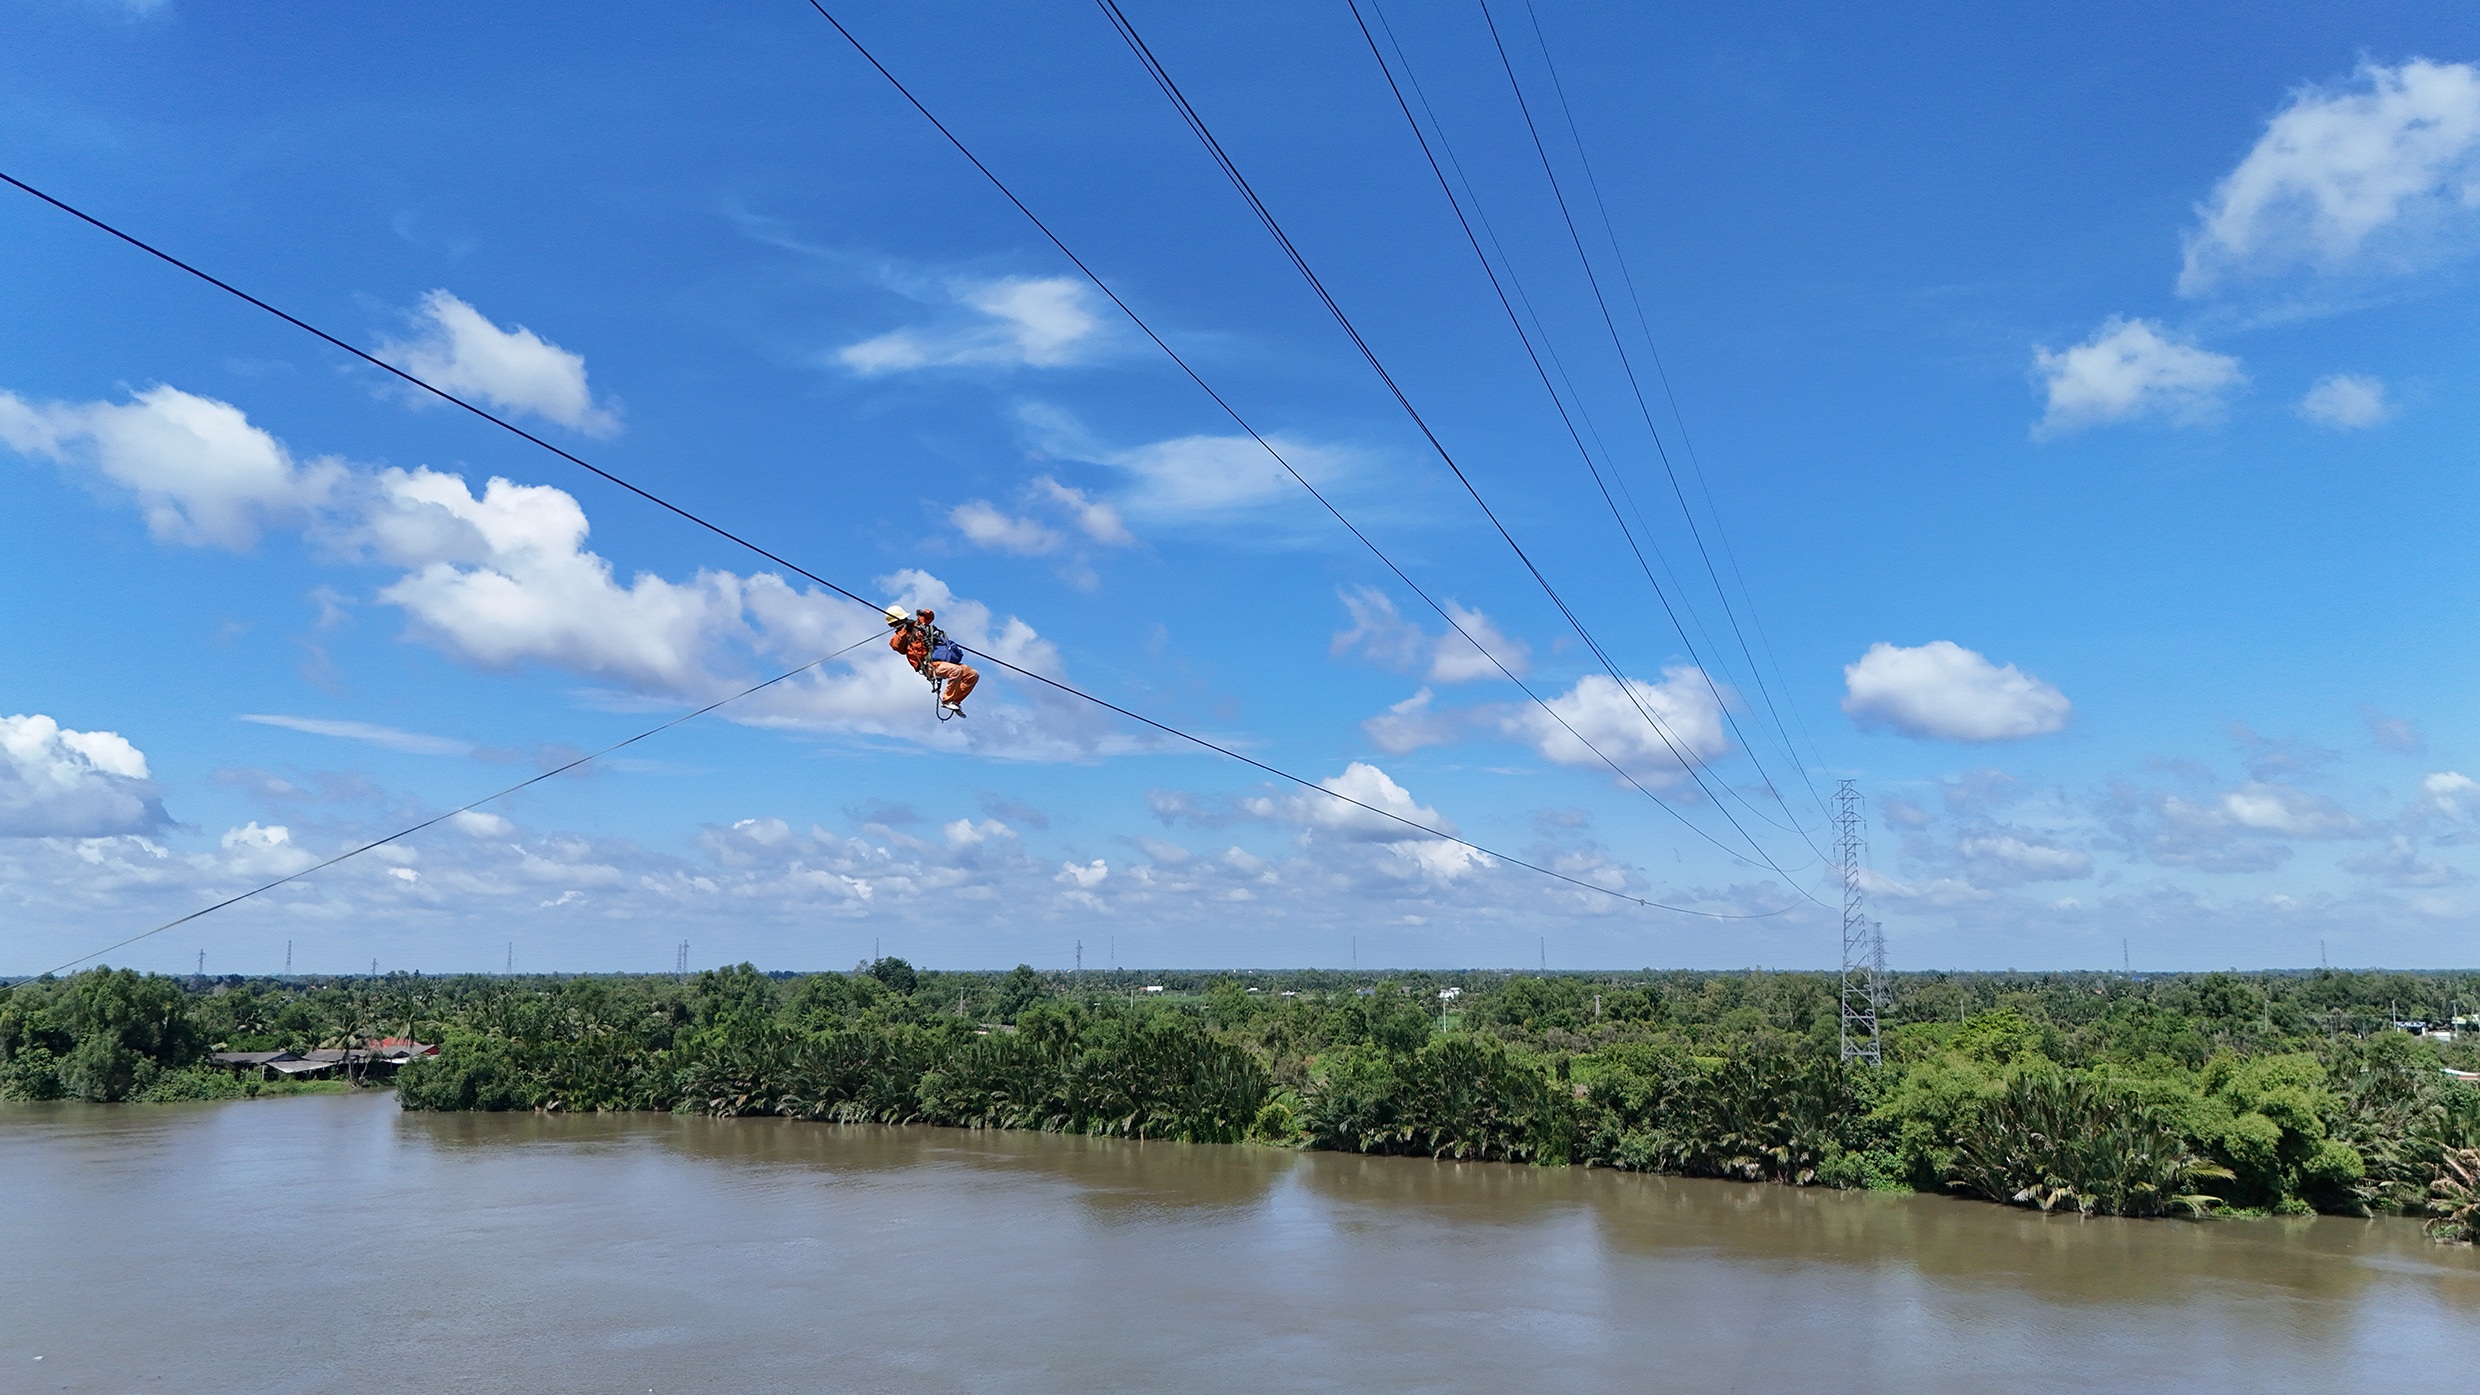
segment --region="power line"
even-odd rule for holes
[[[705,706],[458,807],[356,847],[291,874],[273,880],[56,966],[45,973],[54,974],[195,920],[406,837],[571,770],[806,672],[872,640],[876,635],[868,635],[838,651],[779,674]],[[508,952],[513,963],[513,941]]]
[[[156,258],[214,286],[415,387],[542,448],[698,526],[874,612],[881,606],[727,529],[604,470],[473,403],[372,355],[98,218],[0,171],[0,180]],[[967,651],[1017,675],[1101,707],[1156,730],[1420,832],[1597,893],[1650,908],[1715,919],[1758,919],[1781,914],[1789,909],[1753,914],[1719,913],[1669,905],[1606,888],[1488,848],[1382,809],[1168,724],[1149,718],[1064,682],[1023,668],[994,654],[959,645]],[[96,952],[105,953],[318,870],[315,866]],[[827,661],[823,658],[628,740],[624,746]],[[499,793],[509,793],[596,757],[588,756]],[[406,834],[401,832],[318,865],[326,866]],[[463,810],[455,810],[405,831],[417,831]]]
[[[1682,489],[1668,452],[1654,423],[1632,360],[1621,337],[1574,219],[1553,163],[1550,159],[1527,101],[1489,7],[1488,0],[1477,0],[1518,107],[1552,190],[1563,221],[1567,228],[1588,282],[1643,418],[1649,435],[1653,440],[1693,539],[1735,634],[1750,671],[1774,716],[1777,731],[1788,749],[1789,735],[1773,705],[1773,699],[1754,657],[1711,556]],[[1674,416],[1681,426],[1683,445],[1687,443],[1683,416],[1679,411],[1675,393],[1671,392],[1666,369],[1662,365],[1631,274],[1626,270],[1624,257],[1604,203],[1584,152],[1580,134],[1575,127],[1574,118],[1547,47],[1530,0],[1526,0],[1528,16],[1532,17],[1534,31],[1562,108],[1571,136],[1603,220],[1605,228],[1635,307],[1640,328],[1652,353]],[[1795,767],[1822,811],[1824,804],[1795,752],[1791,751]],[[1709,511],[1714,506],[1700,467],[1697,472],[1701,489],[1706,492]],[[1718,536],[1721,530],[1718,512],[1715,519]],[[1742,575],[1741,580],[1744,590],[1746,581]],[[1736,574],[1737,565],[1735,557],[1733,563]]]
[[[1670,379],[1626,257],[1589,158],[1532,0],[1526,0],[1528,15],[1590,192],[1593,196],[1638,325],[1683,444],[1691,470],[1698,483],[1724,553],[1748,607],[1750,621],[1758,631],[1759,646],[1765,649],[1777,682],[1787,690],[1789,686],[1724,523]],[[1792,720],[1815,755],[1816,745],[1797,706],[1791,709]],[[1766,697],[1778,730],[1782,729],[1781,713],[1773,708],[1772,695],[1757,672],[1760,690]],[[1802,765],[1798,770],[1822,812],[1826,804]],[[1789,731],[1783,730],[1784,739],[1789,742]],[[1794,750],[1795,766],[1800,761]]]
[[[1329,293],[1291,239],[1114,0],[1096,0],[1112,24],[1296,269],[1400,406],[1542,590],[1613,679],[1620,690],[1693,781],[1766,866],[1789,881],[1790,874],[1781,868],[1737,819],[1700,774],[1702,760],[1676,743],[1666,725],[1647,707],[1629,680],[1497,515],[1334,297]]]
[[[1413,115],[1400,86],[1396,84],[1393,73],[1387,64],[1365,22],[1361,22],[1360,26],[1374,57],[1377,61],[1395,99],[1422,150],[1426,160],[1448,201],[1468,242],[1475,254],[1491,284],[1493,290],[1525,350],[1537,376],[1551,399],[1554,407],[1594,481],[1601,496],[1627,542],[1631,551],[1650,587],[1654,592],[1673,628],[1679,635],[1683,645],[1696,665],[1699,674],[1715,701],[1717,709],[1734,734],[1738,736],[1742,745],[1747,751],[1769,793],[1773,794],[1778,804],[1783,802],[1771,776],[1766,771],[1762,757],[1758,754],[1755,744],[1748,741],[1735,715],[1731,712],[1729,704],[1724,700],[1704,658],[1698,651],[1670,598],[1653,574],[1649,563],[1633,532],[1629,528],[1625,517],[1621,515],[1616,502],[1611,495],[1608,483],[1604,481],[1600,468],[1595,463],[1567,408],[1542,361],[1541,352],[1535,349],[1531,335],[1527,333],[1523,323],[1508,295],[1506,286],[1501,284],[1497,270],[1491,263],[1489,256],[1483,251],[1480,241],[1447,179],[1444,169],[1440,166],[1436,153],[1431,150],[1427,136]],[[1387,28],[1389,40],[1396,48],[1398,61],[1404,65],[1407,78],[1413,83],[1415,94],[1420,97],[1424,110],[1429,112],[1432,124],[1438,128],[1440,148],[1445,151],[1449,163],[1454,165],[1460,178],[1464,178],[1468,196],[1473,200],[1475,214],[1481,218],[1485,228],[1489,227],[1486,211],[1482,206],[1477,192],[1473,188],[1469,179],[1464,177],[1460,161],[1455,156],[1452,145],[1434,111],[1429,108],[1428,101],[1408,60],[1403,54],[1400,43],[1396,41],[1392,30],[1386,18],[1382,7],[1375,4],[1373,0],[1372,9],[1378,14],[1381,26]],[[1542,351],[1548,351],[1553,362],[1557,363],[1562,378],[1567,378],[1570,392],[1577,398],[1577,412],[1585,416],[1588,429],[1593,427],[1581,393],[1576,388],[1572,379],[1568,377],[1564,363],[1559,360],[1547,329],[1536,312],[1534,316],[1536,329],[1540,334]],[[1740,802],[1753,815],[1776,827],[1800,837],[1808,844],[1812,854],[1822,859],[1823,854],[1808,837],[1797,816],[1792,814],[1786,804],[1784,808],[1785,816],[1791,819],[1790,827],[1776,823],[1743,797]],[[1499,243],[1494,229],[1490,229],[1492,244],[1498,246],[1501,259],[1506,263],[1508,282],[1514,285],[1518,297],[1524,300],[1528,311],[1532,309],[1530,298],[1525,293],[1511,257],[1507,254],[1503,245]],[[1611,475],[1619,481],[1623,492],[1626,488],[1624,477],[1619,474],[1615,459],[1611,457]],[[1639,524],[1643,524],[1642,510],[1637,508],[1631,492],[1629,498],[1630,507],[1637,510]],[[1651,529],[1647,525],[1645,529],[1649,542],[1651,538]],[[1686,588],[1682,586],[1682,602],[1686,601]],[[1356,5],[1353,10],[1357,22],[1360,18]],[[1610,454],[1606,444],[1603,452],[1608,458]],[[1599,442],[1599,432],[1594,430],[1595,438]],[[1669,570],[1667,559],[1665,559],[1665,570]],[[1674,584],[1678,580],[1674,573]],[[1796,764],[1797,758],[1796,753],[1793,757]],[[1708,640],[1710,645],[1711,638],[1709,633]],[[1703,627],[1700,618],[1699,627]]]
[[[897,77],[818,0],[808,2],[856,52],[1067,259],[1239,427],[1405,585],[1561,727],[1619,776],[1680,824],[1736,860],[1764,867],[1790,879],[1751,838],[1747,841],[1759,857],[1750,859],[1691,821],[1604,752],[1520,678],[1425,589],[1418,584],[1288,461],[1271,443],[1086,262]],[[1637,703],[1633,688],[1621,681],[1621,692]],[[1695,769],[1681,758],[1693,778]]]

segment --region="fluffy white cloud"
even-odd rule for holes
[[[1086,864],[1063,862],[1055,880],[1083,890],[1090,890],[1100,885],[1109,877],[1110,873],[1106,860],[1097,858]]]
[[[408,754],[437,755],[461,755],[471,753],[474,747],[468,742],[353,720],[312,718],[278,714],[240,714],[238,720],[313,734],[357,741]]]
[[[2363,62],[2347,88],[2302,87],[2272,120],[2248,154],[2198,209],[2198,225],[2187,238],[2179,289],[2194,295],[2226,279],[2304,269],[2333,273],[2368,263],[2406,270],[2428,261],[2467,226],[2480,201],[2480,74],[2470,65],[2414,60],[2392,67]]]
[[[1422,669],[1427,682],[1452,683],[1502,676],[1500,666],[1519,677],[1529,674],[1529,645],[1505,635],[1485,613],[1450,600],[1444,605],[1454,624],[1434,636],[1400,614],[1391,598],[1375,587],[1361,586],[1337,593],[1353,624],[1331,637],[1330,654],[1357,654],[1372,663],[1399,670]]]
[[[2394,416],[2394,408],[2388,400],[2383,381],[2363,375],[2335,374],[2318,380],[2304,396],[2299,405],[2300,413],[2310,420],[2340,430],[2366,428],[2382,424]]]
[[[228,406],[164,388],[126,409],[200,420],[291,470],[289,488],[311,537],[344,557],[401,570],[377,595],[408,616],[408,634],[466,662],[496,669],[538,663],[594,678],[661,701],[716,697],[748,679],[754,661],[790,666],[874,636],[877,620],[837,596],[795,589],[775,575],[705,571],[680,582],[643,572],[622,585],[610,561],[587,548],[588,518],[576,499],[561,489],[492,478],[478,496],[462,476],[423,468],[355,472],[339,462],[321,462],[313,491],[279,444]],[[1150,747],[1071,698],[1037,688],[1029,705],[1009,704],[992,681],[974,698],[972,722],[934,723],[922,680],[889,651],[872,646],[726,711],[731,720],[816,730],[869,733],[1023,760],[1080,759]],[[937,609],[944,627],[961,641],[1039,674],[1065,675],[1057,650],[1015,617],[1000,619],[925,572],[908,571],[878,580],[898,602]],[[366,724],[260,714],[253,721],[417,751],[447,751],[443,740]],[[111,403],[19,412],[9,421],[114,420]],[[1054,498],[1087,509],[1079,526],[1108,537],[1114,518],[1063,485]],[[176,513],[248,529],[253,514]]]
[[[1667,666],[1660,684],[1630,678],[1625,688],[1604,674],[1586,674],[1569,690],[1538,705],[1508,706],[1499,711],[1500,730],[1531,745],[1540,755],[1559,764],[1606,769],[1604,758],[1641,779],[1660,784],[1687,778],[1687,765],[1708,763],[1730,750],[1724,714],[1703,674],[1692,665]]]
[[[741,579],[728,573],[704,572],[680,584],[643,572],[624,588],[615,581],[610,562],[585,548],[588,520],[573,496],[550,486],[522,486],[494,477],[477,499],[461,477],[428,469],[379,471],[364,534],[384,560],[415,569],[378,595],[407,612],[416,635],[468,661],[494,669],[539,662],[670,694],[709,691],[706,661],[714,645],[741,632]]]
[[[434,290],[424,297],[411,316],[415,331],[410,339],[383,343],[375,355],[449,392],[510,412],[527,413],[590,435],[603,436],[618,431],[617,414],[592,399],[583,357],[552,344],[525,327],[502,330],[470,305],[445,290]]]
[[[344,472],[332,460],[299,465],[283,445],[230,404],[159,385],[137,394],[128,403],[36,404],[0,390],[0,440],[22,453],[86,467],[134,493],[154,536],[165,541],[243,549],[253,545],[264,522],[301,513],[320,502]]]
[[[1358,840],[1388,842],[1403,839],[1408,831],[1401,820],[1438,832],[1454,833],[1454,826],[1433,808],[1417,804],[1411,795],[1380,768],[1364,762],[1353,762],[1339,775],[1320,781],[1320,786],[1368,808],[1307,794],[1299,795],[1294,803],[1304,823]]]
[[[2158,416],[2182,425],[2209,420],[2219,412],[2228,393],[2247,382],[2235,358],[2201,349],[2169,335],[2151,321],[2112,316],[2084,342],[2059,352],[2035,345],[2035,367],[2046,391],[2046,411],[2034,428],[2035,438],[2048,438],[2097,425]]]
[[[1094,311],[1092,294],[1084,282],[1068,277],[1012,278],[952,283],[947,287],[949,303],[972,313],[958,322],[898,330],[841,348],[834,356],[843,367],[866,376],[944,366],[1054,367],[1078,362],[1101,337],[1102,323]]]
[[[1863,730],[1885,725],[1907,736],[1974,742],[2022,739],[2061,731],[2071,715],[2071,703],[2057,688],[2009,664],[1999,667],[1978,653],[1943,639],[1913,648],[1878,642],[1845,670],[1847,689],[1842,708]]]
[[[45,714],[0,716],[0,836],[88,838],[149,832],[167,823],[142,752],[113,731],[70,731]]]
[[[1400,820],[1444,834],[1454,834],[1455,826],[1434,808],[1418,804],[1411,794],[1381,769],[1363,762],[1352,762],[1342,774],[1319,781],[1322,787],[1366,807],[1303,793],[1291,803],[1295,815],[1311,833],[1382,846],[1389,855],[1386,870],[1395,875],[1442,885],[1495,865],[1494,860],[1465,845],[1411,833]]]

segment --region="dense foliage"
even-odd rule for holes
[[[2480,1233],[2480,1090],[2450,1073],[2480,1069],[2480,1049],[2395,1027],[2474,1011],[2480,974],[1902,975],[1896,983],[1882,1069],[1841,1063],[1832,979],[1803,973],[1082,975],[939,973],[888,958],[848,974],[765,975],[746,965],[692,976],[186,981],[101,970],[0,993],[0,1097],[108,1100],[213,1097],[234,1087],[198,1064],[208,1051],[340,1046],[383,1034],[420,1036],[444,1049],[401,1075],[407,1109],[648,1110],[1063,1131],[1616,1168],[1803,1185],[1951,1190],[2028,1207],[2126,1215],[2388,1210],[2429,1217],[2441,1236]]]

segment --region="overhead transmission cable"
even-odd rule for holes
[[[542,448],[608,482],[875,613],[880,605],[726,528],[599,467],[500,416],[413,373],[385,361],[117,227],[1,170],[0,181],[287,323],[417,389]],[[1155,730],[1413,830],[1596,893],[1645,907],[1712,919],[1761,919],[1785,913],[1790,907],[1762,913],[1722,913],[1670,905],[1618,891],[1495,850],[1368,803],[1205,738],[1141,714],[1058,679],[1023,668],[995,654],[959,644],[965,651],[1020,677],[1093,704]],[[147,933],[158,933],[207,912],[200,912]]]
[[[1473,203],[1473,216],[1479,218],[1506,269],[1506,284],[1501,284],[1499,272],[1491,260],[1438,160],[1438,152],[1431,149],[1429,139],[1412,111],[1365,22],[1360,27],[1425,157],[1514,330],[1522,343],[1534,369],[1603,499],[1647,581],[1682,642],[1723,718],[1749,755],[1767,789],[1791,821],[1789,825],[1777,823],[1748,801],[1741,801],[1755,817],[1802,838],[1814,856],[1822,860],[1825,855],[1807,835],[1797,815],[1792,813],[1784,802],[1754,743],[1750,741],[1714,679],[1708,662],[1698,650],[1670,597],[1655,576],[1643,549],[1611,494],[1609,483],[1602,474],[1542,361],[1542,354],[1547,353],[1576,401],[1576,414],[1584,418],[1587,432],[1600,444],[1600,433],[1593,425],[1588,407],[1561,359],[1544,323],[1526,293],[1512,258],[1499,241],[1475,188],[1465,174],[1441,123],[1433,110],[1381,7],[1373,2],[1372,7],[1396,52],[1397,58],[1438,135],[1438,147],[1464,184],[1466,197]],[[1610,466],[1611,479],[1616,480],[1651,544],[1652,534],[1607,445],[1603,444],[1603,453]],[[1534,321],[1534,331],[1529,334],[1508,294],[1510,284]],[[1706,627],[1689,601],[1686,587],[1679,585],[1675,572],[1672,581],[1681,591],[1681,603],[1688,606],[1690,618],[1695,619],[1700,632]],[[1671,571],[1668,560],[1664,557],[1664,571]],[[1533,341],[1536,332],[1540,339],[1539,349]],[[1707,642],[1712,647],[1712,638],[1708,631]],[[1355,5],[1356,21],[1360,18]]]
[[[876,71],[1150,341],[1156,345],[1225,414],[1390,571],[1560,727],[1629,784],[1684,827],[1734,859],[1790,877],[1743,828],[1739,831],[1757,857],[1749,858],[1692,821],[1597,746],[1505,664],[1437,599],[1419,585],[1305,476],[1132,307],[849,30],[818,0],[807,2]],[[1622,681],[1621,688],[1633,702],[1637,695]],[[1682,756],[1681,763],[1694,777],[1694,767]]]
[[[851,645],[750,686],[714,702],[460,806],[313,864],[58,965],[45,973],[55,974],[252,898],[406,837],[565,773],[804,673],[876,638],[875,634],[866,634]]]
[[[1605,326],[1647,430],[1709,576],[1738,640],[1740,649],[1770,708],[1773,701],[1738,619],[1684,491],[1666,445],[1656,425],[1632,356],[1628,351],[1579,230],[1562,183],[1550,157],[1487,0],[1476,0],[1523,120]],[[1801,764],[1799,773],[1822,811],[1823,803]],[[1787,746],[1790,738],[1776,711],[1776,725]],[[1630,294],[1634,294],[1633,277],[1629,277]],[[1642,306],[1638,298],[1637,307],[1641,322]],[[1651,342],[1649,326],[1645,331],[1649,346]],[[1797,754],[1792,752],[1794,763],[1799,766]],[[1581,157],[1581,137],[1576,140]],[[1546,62],[1548,57],[1545,41],[1543,49]],[[1614,232],[1611,244],[1618,246]]]
[[[1672,383],[1603,195],[1532,0],[1526,0],[1527,14],[1589,191],[1592,195],[1630,302],[1689,462],[1730,568],[1778,684],[1789,686],[1723,521]],[[1814,754],[1816,746],[1796,705],[1791,710],[1792,719]],[[1830,811],[1812,781],[1808,786],[1822,813]],[[1759,677],[1760,688],[1772,710],[1774,701]],[[1781,727],[1781,712],[1773,711],[1776,724]],[[1800,772],[1807,783],[1805,766]]]
[[[1691,749],[1683,750],[1665,722],[1646,706],[1636,687],[1512,534],[1331,293],[1174,80],[1114,0],[1096,0],[1101,9],[1194,134],[1418,430],[1620,690],[1689,777],[1769,868],[1787,879],[1791,875],[1768,855],[1701,773],[1707,763]]]

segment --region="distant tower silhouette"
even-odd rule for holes
[[[1873,1066],[1882,1064],[1878,1017],[1886,979],[1883,928],[1863,912],[1865,893],[1860,881],[1867,840],[1860,796],[1852,780],[1841,780],[1835,802],[1836,851],[1842,882],[1840,1006],[1840,1055],[1844,1061],[1862,1060]]]

